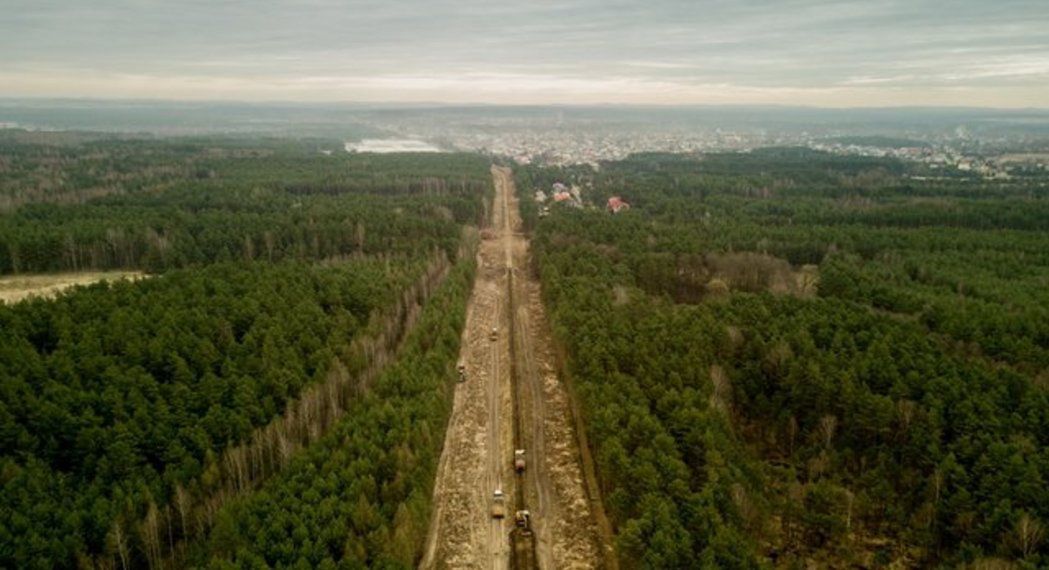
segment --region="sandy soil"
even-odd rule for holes
[[[529,272],[528,241],[521,233],[512,176],[508,169],[492,167],[497,192],[493,214],[493,229],[479,250],[480,268],[468,309],[461,359],[467,366],[467,381],[458,385],[435,488],[434,515],[421,568],[508,568],[509,535],[513,512],[521,507],[531,511],[539,568],[595,568],[601,566],[598,533],[584,483],[569,397],[557,376],[545,313],[539,295],[539,284]],[[491,492],[500,485],[508,498],[507,520],[491,519]],[[529,464],[522,478],[512,472],[513,448],[525,448]],[[500,327],[497,342],[487,339],[492,326]],[[519,417],[513,417],[515,396]],[[507,334],[513,322],[513,335]]]
[[[517,506],[512,503],[515,491],[511,460],[513,444],[509,337],[506,333],[509,321],[507,302],[507,238],[504,231],[496,231],[481,243],[478,256],[478,273],[468,306],[460,357],[466,368],[466,381],[457,385],[452,415],[446,436],[435,489],[434,514],[421,568],[508,568],[510,519]],[[496,488],[501,488],[507,498],[507,519],[494,519],[491,515],[492,496]],[[492,225],[499,230],[508,226],[504,200],[496,197]],[[496,341],[490,340],[490,332],[494,326],[498,331]]]
[[[87,285],[101,281],[110,281],[122,279],[136,280],[144,277],[144,273],[133,271],[112,271],[108,272],[92,272],[49,274],[17,275],[0,277],[0,303],[15,303],[31,297],[52,298],[60,292],[71,287],[81,285]]]
[[[515,314],[516,365],[521,423],[521,445],[529,451],[530,464],[526,474],[526,492],[528,507],[532,511],[537,540],[537,556],[541,568],[596,568],[601,565],[597,529],[583,480],[578,446],[568,394],[557,375],[549,328],[538,281],[531,271],[529,242],[524,235],[514,232],[512,248],[515,264],[513,301]],[[515,192],[510,191],[514,229],[520,228]],[[504,184],[512,188],[512,175],[504,170]]]

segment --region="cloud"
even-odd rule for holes
[[[957,0],[947,9],[937,0],[884,0],[877,2],[718,0],[584,0],[566,1],[403,0],[398,2],[317,0],[290,2],[275,0],[177,1],[95,0],[88,4],[56,0],[9,0],[0,28],[0,95],[133,97],[160,96],[317,100],[427,100],[511,102],[617,101],[706,103],[739,100],[840,105],[877,103],[877,92],[890,101],[954,104],[960,96],[999,105],[1045,105],[1049,97],[1049,47],[1043,27],[1049,19],[1049,4],[1043,0]]]

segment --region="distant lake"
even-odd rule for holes
[[[365,139],[355,142],[345,142],[345,148],[347,152],[362,152],[385,153],[412,152],[442,152],[440,148],[424,141],[412,139]]]

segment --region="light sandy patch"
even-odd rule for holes
[[[88,285],[102,281],[111,281],[125,279],[134,281],[145,277],[144,273],[136,271],[107,271],[105,272],[90,272],[46,274],[15,275],[0,277],[0,303],[11,304],[32,297],[52,298],[62,291],[78,285]]]

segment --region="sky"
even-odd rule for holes
[[[612,0],[489,0],[282,1],[265,0],[0,0],[0,97],[41,97],[332,102],[551,104],[767,104],[835,107],[934,106],[1049,107],[1049,0],[870,0],[858,1],[652,0],[628,2]]]

